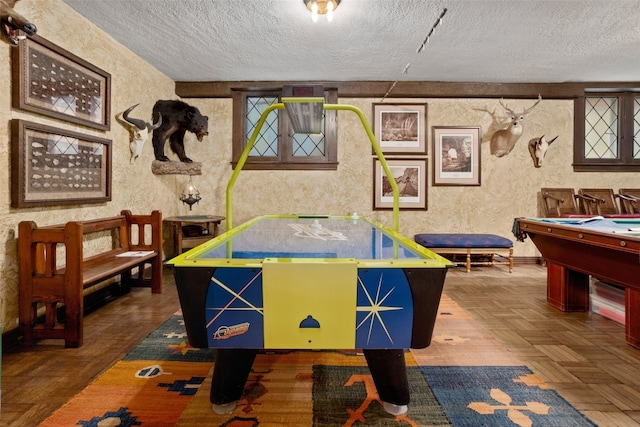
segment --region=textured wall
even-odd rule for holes
[[[126,208],[136,212],[162,211],[164,216],[188,214],[190,210],[177,199],[189,180],[185,175],[152,175],[153,151],[149,140],[136,164],[129,164],[128,132],[113,119],[113,115],[136,103],[140,103],[133,115],[148,120],[156,99],[175,99],[173,82],[82,18],[60,0],[22,0],[16,9],[37,24],[39,35],[109,72],[112,78],[112,126],[110,131],[101,132],[11,108],[11,57],[9,44],[0,44],[0,91],[0,143],[0,269],[0,320],[7,330],[17,327],[18,299],[16,237],[18,222],[30,219],[41,225],[113,215]],[[573,101],[543,100],[527,119],[523,136],[510,154],[500,159],[489,153],[489,140],[494,131],[503,126],[502,108],[495,99],[394,99],[388,102],[422,102],[428,104],[427,131],[429,149],[427,211],[400,211],[400,230],[411,239],[418,232],[473,232],[492,233],[511,238],[513,217],[540,215],[539,187],[640,187],[635,174],[577,173],[572,172]],[[10,207],[10,142],[9,120],[19,118],[113,139],[113,200],[107,203],[59,207],[16,209]],[[338,171],[244,171],[240,175],[234,191],[233,225],[238,225],[260,214],[317,213],[341,215],[356,212],[391,226],[391,211],[373,211],[373,158],[369,141],[356,114],[340,111],[338,115]],[[189,133],[186,139],[187,156],[202,163],[202,175],[192,177],[203,198],[193,209],[192,214],[225,214],[225,191],[231,173],[232,101],[228,99],[184,99],[209,117],[209,135],[200,143]],[[482,128],[481,187],[432,187],[432,126],[478,126]],[[542,135],[559,137],[551,147],[542,168],[535,170],[526,145],[529,139]],[[342,99],[338,102],[358,106],[370,119],[372,104],[380,99]],[[529,242],[515,244],[515,256],[536,256],[535,247]],[[506,100],[509,106],[518,110],[532,105],[533,100]],[[169,250],[171,239],[165,226],[165,250]]]
[[[31,219],[40,225],[54,224],[76,219],[84,219],[116,215],[123,209],[129,209],[136,213],[148,212],[153,209],[160,209],[164,215],[182,212],[181,204],[175,195],[178,191],[176,186],[181,184],[175,176],[156,176],[151,173],[151,164],[153,157],[150,141],[144,150],[141,158],[132,166],[129,161],[128,132],[112,117],[135,103],[140,103],[132,115],[149,120],[154,101],[161,98],[174,99],[174,82],[97,29],[60,0],[21,0],[15,8],[38,26],[39,35],[111,74],[111,130],[104,132],[12,108],[11,103],[11,47],[6,43],[0,42],[0,55],[4,58],[0,63],[0,93],[4,94],[0,99],[0,189],[0,288],[0,321],[7,330],[17,327],[18,299],[16,240],[18,222]],[[112,201],[107,203],[38,208],[14,209],[10,203],[10,120],[17,118],[80,132],[112,140],[113,153]]]
[[[501,158],[490,155],[489,142],[494,131],[506,126],[505,112],[496,99],[394,99],[389,103],[428,103],[428,211],[401,211],[400,218],[401,233],[411,238],[419,232],[468,232],[491,233],[513,239],[511,231],[514,217],[539,216],[543,212],[539,192],[541,187],[609,187],[614,188],[640,186],[635,173],[574,173],[572,168],[573,148],[573,100],[543,100],[526,119],[522,136],[511,153]],[[373,211],[373,157],[370,143],[356,114],[340,110],[338,114],[338,171],[242,171],[233,192],[233,223],[234,227],[260,214],[313,213],[340,215],[356,212],[392,226],[391,211]],[[226,185],[232,171],[229,164],[231,158],[232,100],[193,100],[189,101],[211,117],[212,129],[207,143],[197,145],[198,152],[193,158],[203,161],[203,176],[193,180],[202,192],[204,205],[193,207],[198,212],[212,211],[224,215]],[[482,126],[481,157],[481,186],[433,186],[432,126]],[[560,135],[551,146],[541,168],[534,168],[527,146],[529,140],[543,135],[549,139]],[[371,120],[372,104],[380,99],[364,99],[340,98],[338,103],[356,105]],[[538,256],[535,246],[529,241],[514,243],[515,256]],[[509,107],[519,111],[535,103],[533,98],[529,100],[504,100]]]

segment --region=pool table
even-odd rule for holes
[[[547,301],[553,306],[563,311],[570,312],[589,311],[589,277],[593,276],[603,281],[621,286],[625,289],[625,331],[627,343],[640,349],[640,218],[614,218],[592,217],[590,218],[516,218],[514,225],[514,234],[530,238],[547,262]]]
[[[403,353],[406,348],[424,348],[430,344],[449,261],[394,231],[361,216],[286,215],[264,215],[247,222],[171,260],[189,341],[191,346],[217,348],[211,399],[214,404],[237,399],[258,349],[361,349],[364,353],[381,399],[404,405],[408,395]]]

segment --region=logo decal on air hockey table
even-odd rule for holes
[[[310,225],[294,224],[287,224],[296,231],[295,235],[299,237],[304,237],[322,240],[340,240],[345,241],[349,238],[342,233],[337,231],[332,231],[320,224],[318,220],[314,220]]]
[[[239,335],[246,333],[249,329],[250,323],[248,322],[244,322],[239,324],[228,326],[224,325],[219,327],[214,334],[214,340],[227,339],[234,336]]]

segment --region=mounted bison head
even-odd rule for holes
[[[13,10],[14,7],[18,0],[0,0],[0,31],[4,39],[13,46],[17,46],[20,40],[25,38],[27,36],[18,36],[16,32],[21,30],[28,35],[31,36],[36,34],[37,30],[36,26],[28,21],[28,20]]]

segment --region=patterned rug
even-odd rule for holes
[[[204,426],[244,427],[258,426],[495,426],[594,426],[591,422],[524,366],[519,366],[516,360],[452,301],[444,295],[432,345],[426,349],[405,353],[412,399],[407,414],[395,417],[384,412],[362,354],[351,351],[293,351],[258,354],[237,409],[231,415],[216,415],[210,410],[209,393],[214,351],[191,348],[187,343],[181,313],[176,313],[128,354],[45,421],[41,426]],[[503,364],[494,367],[488,360]]]

